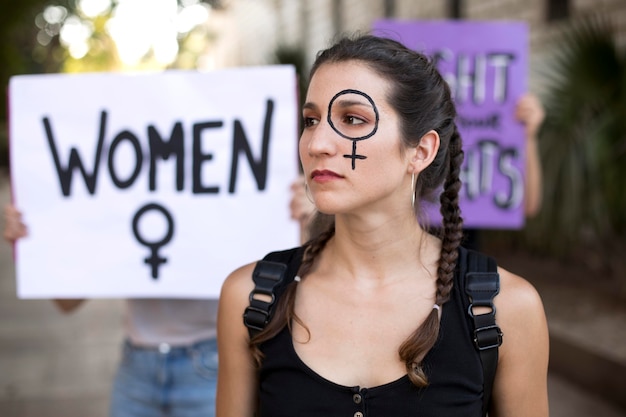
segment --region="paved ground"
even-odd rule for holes
[[[121,326],[123,302],[119,300],[91,300],[70,316],[61,314],[49,300],[18,300],[15,295],[15,274],[10,246],[0,241],[0,417],[106,417],[109,391],[118,358],[118,350],[121,339]],[[551,373],[549,379],[551,417],[625,417],[626,413],[555,373]],[[10,200],[5,178],[0,178],[0,207]],[[571,327],[564,324],[565,317],[557,317],[551,325],[551,331],[563,331]]]

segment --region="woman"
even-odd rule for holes
[[[273,416],[481,416],[482,374],[478,353],[474,350],[457,289],[455,271],[462,234],[462,221],[458,205],[459,173],[463,155],[449,88],[431,63],[423,56],[391,40],[368,36],[342,40],[319,55],[311,71],[310,84],[303,109],[304,127],[299,147],[306,184],[319,212],[335,216],[328,228],[307,243],[298,276],[280,299],[275,316],[266,329],[251,340],[241,318],[254,285],[251,278],[255,263],[242,267],[228,277],[222,289],[218,317],[219,365],[217,407],[218,417]],[[501,290],[495,300],[497,322],[505,336],[501,347],[490,412],[491,416],[548,416],[547,385],[548,338],[545,317],[539,296],[527,281],[499,268]],[[421,225],[420,201],[437,193],[443,183],[440,199],[443,218],[442,238],[429,235]]]

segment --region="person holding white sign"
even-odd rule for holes
[[[216,333],[217,300],[191,299],[127,299],[124,326],[125,339],[121,360],[112,389],[110,412],[111,417],[140,416],[210,417],[215,415],[215,395],[218,359]],[[302,232],[302,239],[306,238],[313,208],[306,196],[296,185],[302,183],[300,178],[292,187],[291,211],[293,219],[299,222]],[[22,213],[11,203],[4,208],[5,223],[3,236],[10,244],[27,235],[28,230],[22,219]],[[55,299],[54,302],[60,310],[66,313],[74,311],[86,301],[82,299]]]
[[[210,417],[215,415],[215,393],[218,361],[217,357],[216,324],[217,300],[157,299],[127,299],[124,326],[125,339],[122,356],[113,385],[110,409],[110,417],[160,417],[166,415],[181,417]],[[28,234],[27,226],[22,222],[21,213],[12,205],[7,205],[4,211],[5,221],[4,238],[11,243]],[[85,300],[60,299],[53,302],[64,312],[71,312],[80,306]]]
[[[319,54],[313,66],[303,111],[304,125],[299,148],[307,189],[319,212],[334,216],[334,222],[301,247],[270,253],[262,261],[243,266],[229,274],[221,290],[218,318],[219,371],[217,394],[217,417],[350,415],[360,417],[460,415],[464,416],[543,417],[548,415],[547,379],[548,331],[541,298],[529,282],[487,261],[488,272],[466,260],[488,258],[461,247],[462,219],[459,207],[460,170],[463,159],[462,142],[455,123],[456,110],[447,84],[428,58],[392,40],[367,35],[343,39]],[[420,201],[441,187],[442,238],[434,237],[420,226]],[[483,369],[483,349],[495,354],[495,368]],[[497,321],[485,327],[473,319],[487,317]],[[493,345],[482,345],[485,333],[493,335]]]

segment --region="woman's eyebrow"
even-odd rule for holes
[[[318,106],[315,104],[311,102],[307,102],[303,104],[303,110],[306,109],[316,111],[318,110]]]
[[[335,100],[334,105],[336,105],[340,107],[341,108],[345,108],[353,106],[362,106],[367,107],[371,109],[372,107],[370,103],[366,103],[362,101],[358,100],[346,99],[337,99],[339,100]]]

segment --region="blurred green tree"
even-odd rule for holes
[[[23,0],[19,1],[4,1],[0,15],[0,38],[7,40],[0,45],[0,82],[3,87],[4,97],[8,92],[8,85],[10,77],[17,74],[32,73],[57,72],[60,68],[62,62],[52,56],[53,48],[49,49],[38,56],[34,54],[37,36],[39,29],[35,24],[35,17],[41,12],[49,0]],[[0,100],[0,166],[8,166],[7,133],[7,100]],[[67,8],[72,9],[73,1],[62,2]]]

